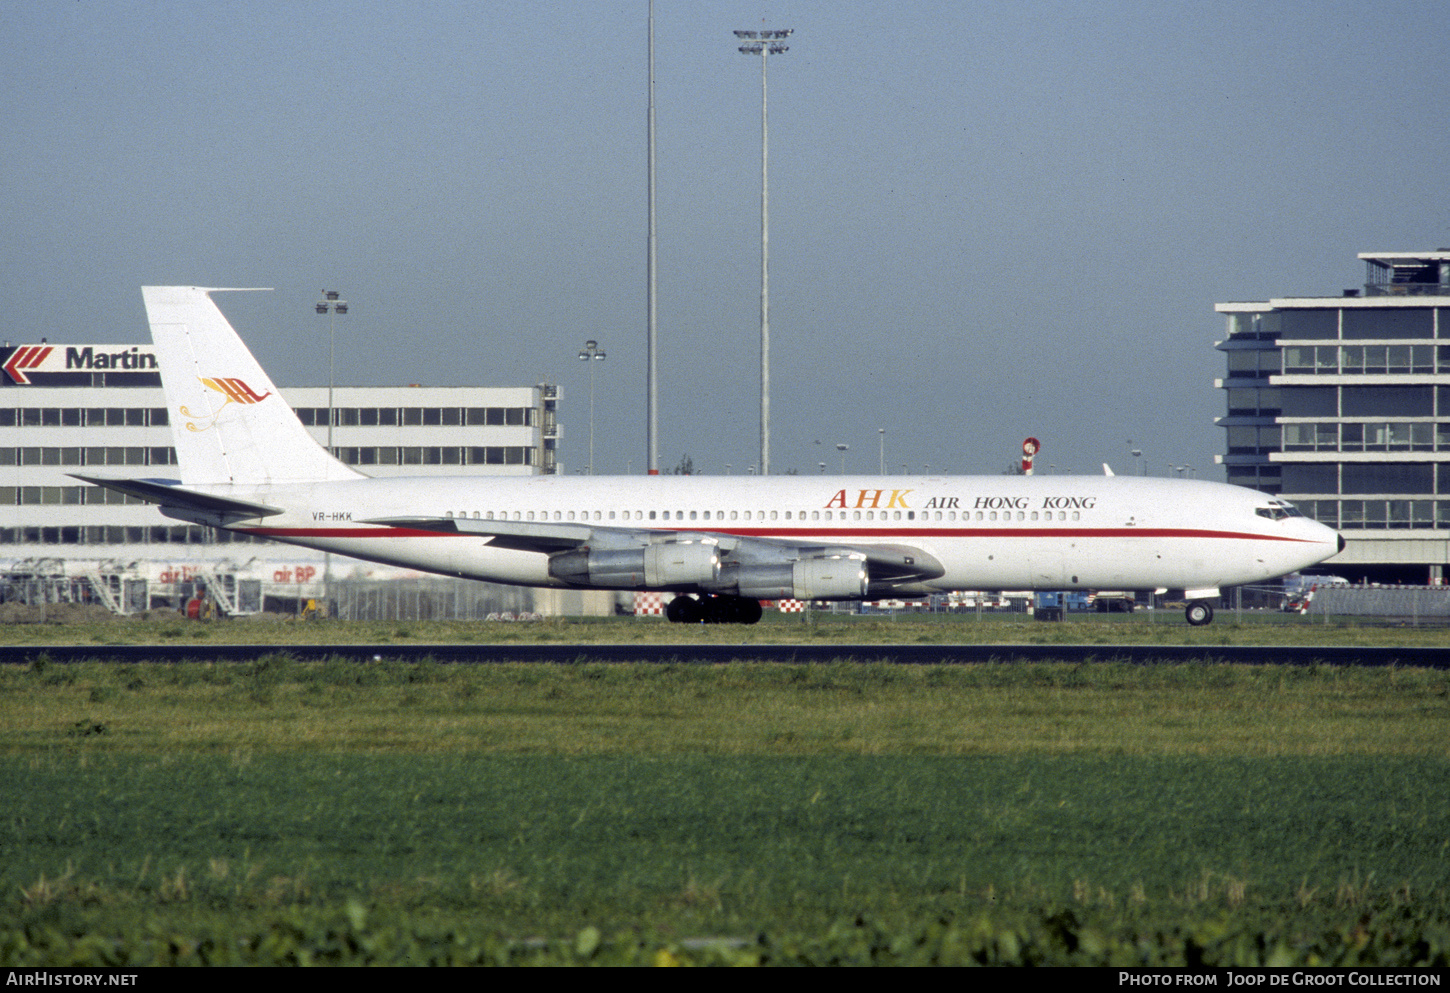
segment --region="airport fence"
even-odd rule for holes
[[[1357,586],[1323,586],[1315,589],[1308,603],[1309,615],[1323,615],[1327,619],[1333,616],[1353,616],[1400,619],[1415,624],[1423,623],[1438,624],[1450,623],[1450,586],[1365,587]]]
[[[329,613],[337,618],[349,620],[492,620],[531,618],[537,611],[532,590],[459,579],[420,579],[380,581],[346,581],[330,583],[326,599]]]

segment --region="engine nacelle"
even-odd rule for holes
[[[777,599],[823,600],[865,599],[869,578],[864,555],[843,555],[798,560],[790,563],[741,567],[736,577],[739,596],[756,599]]]
[[[659,589],[684,588],[716,582],[719,576],[720,564],[718,546],[705,542],[662,542],[631,549],[598,549],[586,547],[556,554],[549,559],[549,574],[569,584],[622,589]]]

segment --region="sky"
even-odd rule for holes
[[[698,471],[745,473],[759,461],[761,58],[738,53],[733,29],[793,28],[789,52],[769,59],[772,472],[818,473],[857,472],[897,472],[1000,473],[1016,462],[1025,436],[1042,440],[1037,472],[1137,471],[1220,479],[1223,444],[1219,302],[1338,294],[1365,281],[1358,253],[1450,246],[1450,174],[1441,106],[1450,90],[1450,28],[1440,0],[1180,2],[658,0],[655,6],[661,468],[689,457]],[[277,384],[327,383],[327,321],[313,312],[321,289],[341,290],[351,312],[337,321],[337,382],[364,385],[560,385],[565,469],[586,465],[593,367],[597,473],[646,469],[647,0],[585,0],[527,4],[489,0],[0,1],[0,339],[126,344],[148,341],[141,285],[269,286],[275,292],[216,298]],[[608,354],[602,363],[577,360],[587,338]]]

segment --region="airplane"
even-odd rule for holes
[[[1210,623],[1219,587],[1264,581],[1317,564],[1344,549],[1342,537],[1271,495],[1216,482],[1127,476],[619,476],[371,478],[341,463],[311,437],[210,296],[222,288],[163,286],[142,288],[177,451],[180,479],[116,479],[77,474],[75,478],[152,501],[166,517],[420,571],[521,586],[674,592],[665,614],[673,623],[755,623],[762,616],[761,600],[847,601],[924,595],[962,589],[1161,589],[1187,601],[1185,617],[1192,626]]]

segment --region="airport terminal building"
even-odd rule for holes
[[[1215,310],[1227,317],[1227,337],[1215,346],[1226,354],[1226,376],[1215,384],[1225,392],[1226,414],[1216,422],[1227,432],[1224,464],[1228,482],[1284,496],[1309,516],[1340,531],[1349,542],[1345,551],[1321,567],[1356,582],[1442,583],[1450,556],[1450,249],[1420,252],[1361,253],[1367,272],[1364,287],[1344,290],[1340,297],[1296,297],[1216,304]]]

